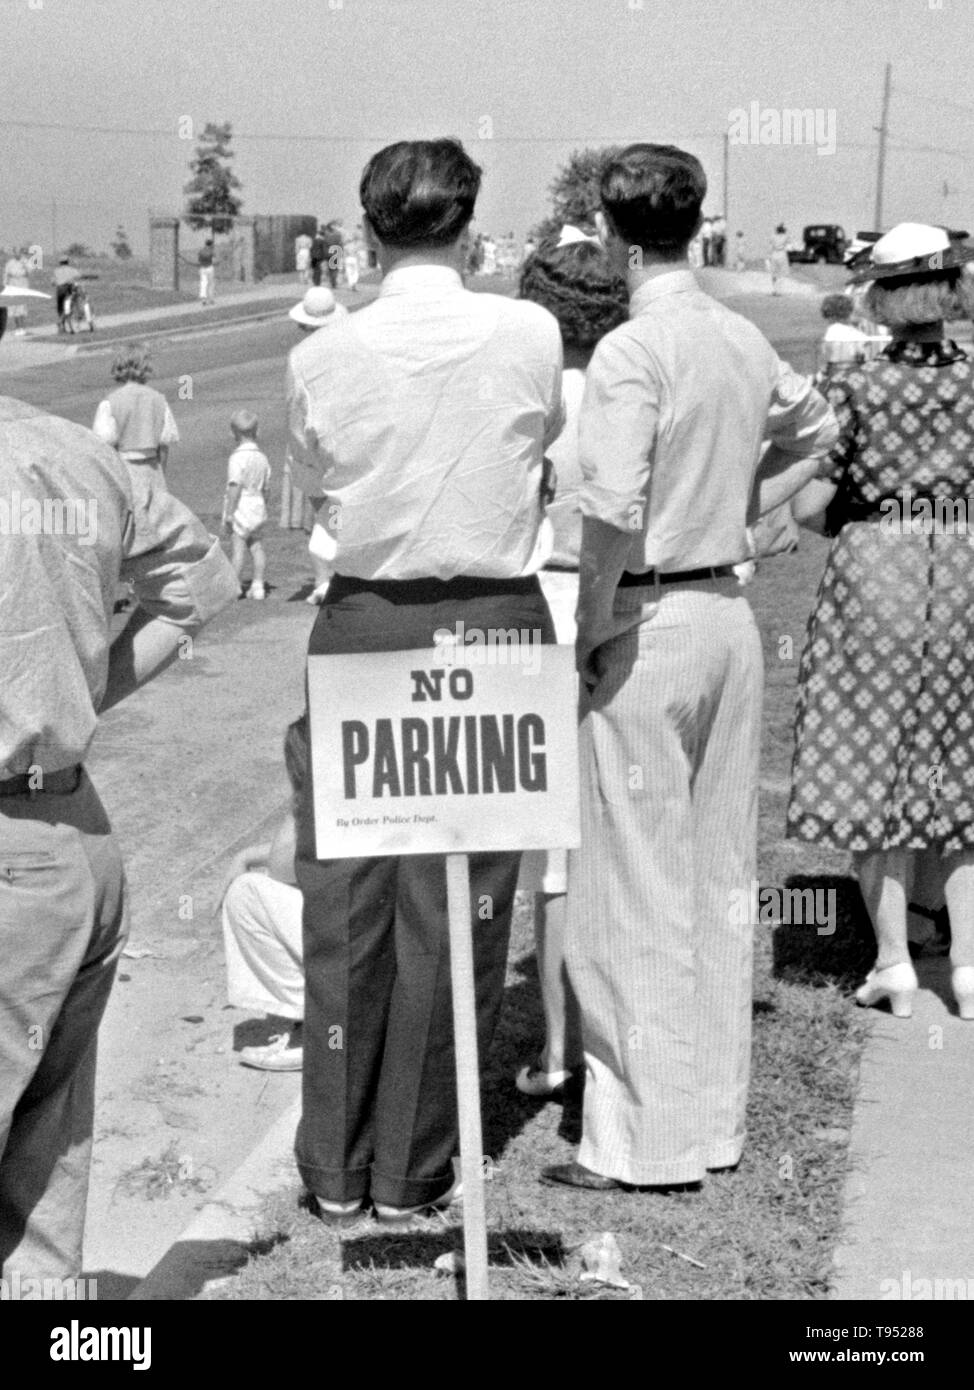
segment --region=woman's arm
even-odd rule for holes
[[[836,484],[824,479],[814,479],[802,488],[792,500],[791,508],[795,521],[805,528],[824,535],[825,525],[825,512],[837,493]]]
[[[816,477],[821,465],[821,458],[817,456],[797,457],[782,450],[772,443],[765,450],[757,469],[747,520],[749,525],[753,525],[758,519],[791,499]]]

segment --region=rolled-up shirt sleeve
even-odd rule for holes
[[[326,462],[319,447],[318,436],[310,420],[311,402],[306,386],[289,361],[286,382],[287,410],[288,419],[286,457],[294,483],[309,497],[322,496],[325,492],[323,477]]]
[[[543,446],[545,450],[560,436],[566,424],[567,414],[562,385],[563,367],[563,352],[559,331],[552,345],[552,350],[546,354],[549,358],[553,355],[555,359],[554,367],[547,391],[548,409],[546,413]]]
[[[579,423],[579,458],[584,481],[579,495],[582,515],[597,519],[622,531],[633,532],[634,520],[644,509],[659,418],[660,382],[651,357],[641,346],[619,333],[608,336],[597,348],[588,369]]]
[[[779,359],[764,436],[783,452],[801,457],[827,454],[839,438],[839,426],[831,406],[808,378],[797,373],[785,362]]]
[[[163,493],[153,497],[150,513],[149,535],[140,525],[138,544],[130,527],[128,535],[128,548],[121,567],[122,578],[132,581],[138,602],[150,615],[187,630],[194,630],[207,622],[237,598],[239,590],[237,578],[217,539],[209,535],[202,523],[184,504],[171,494]]]
[[[179,442],[180,438],[178,427],[167,402],[165,406],[164,421],[160,441],[160,445],[169,446]]]
[[[116,446],[118,439],[118,427],[112,412],[110,401],[106,398],[100,402],[97,408],[92,427],[93,433],[103,442],[111,446]]]

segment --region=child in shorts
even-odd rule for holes
[[[254,600],[265,599],[265,577],[266,557],[262,538],[267,519],[267,496],[271,475],[270,463],[257,444],[258,418],[251,410],[240,410],[231,418],[230,425],[237,446],[229,457],[226,493],[223,514],[224,533],[232,535],[232,564],[240,581],[248,553],[252,562],[252,579],[248,595]]]

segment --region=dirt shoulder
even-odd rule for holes
[[[240,1067],[235,1054],[246,1043],[266,1040],[268,1027],[250,1014],[227,1007],[220,921],[211,914],[227,863],[239,846],[260,840],[286,800],[287,786],[281,755],[283,729],[302,704],[305,648],[315,613],[298,597],[306,569],[303,538],[296,532],[277,548],[277,588],[263,605],[242,601],[219,617],[196,642],[195,653],[103,718],[89,766],[112,820],[127,865],[132,931],[101,1033],[93,1168],[86,1240],[86,1273],[97,1277],[100,1297],[124,1296],[159,1258],[207,1196],[225,1180],[298,1092],[300,1075],[268,1075]],[[282,571],[281,550],[289,553],[289,570]]]

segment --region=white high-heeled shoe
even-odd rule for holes
[[[888,1000],[892,1014],[899,1018],[910,1018],[912,1014],[912,1002],[918,986],[917,977],[912,965],[907,962],[901,962],[881,970],[873,969],[868,973],[865,983],[857,989],[855,997],[858,1004],[865,1007],[876,1005],[884,1000]]]
[[[953,968],[951,979],[953,992],[958,1006],[959,1018],[967,1020],[974,1020],[974,966],[962,966]]]

